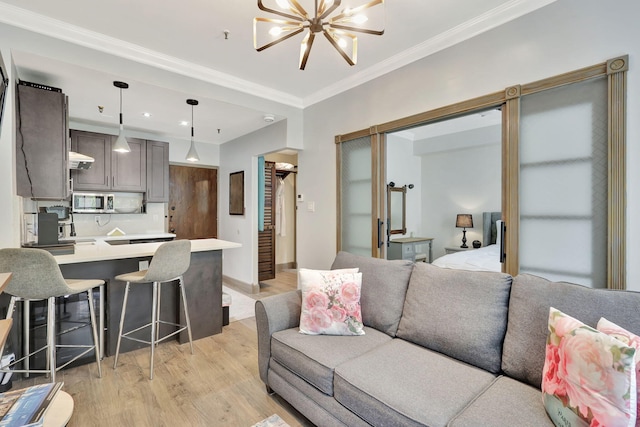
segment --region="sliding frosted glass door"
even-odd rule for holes
[[[368,135],[338,143],[338,178],[339,204],[338,249],[363,256],[379,256],[378,233],[378,220],[377,195],[378,189],[377,178],[378,174],[377,137]]]
[[[568,281],[594,287],[607,287],[608,137],[607,77],[602,77],[547,90],[521,97],[520,117],[519,246],[520,272],[534,274],[553,280]]]

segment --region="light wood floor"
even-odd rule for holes
[[[247,427],[276,413],[291,426],[313,426],[310,422],[276,395],[269,396],[258,374],[257,359],[257,342],[255,318],[249,318],[226,325],[221,334],[194,341],[194,354],[189,353],[189,345],[171,341],[159,344],[155,357],[154,379],[149,381],[149,350],[143,349],[121,354],[117,369],[113,370],[113,357],[106,357],[102,362],[103,377],[98,379],[96,363],[60,371],[55,380],[64,382],[63,389],[73,396],[75,408],[68,427],[133,426],[137,427],[180,426],[230,426]],[[294,273],[279,275],[258,294],[248,295],[257,299],[294,289],[297,281]],[[13,389],[20,388],[47,381],[43,376],[14,382]]]

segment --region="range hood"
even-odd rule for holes
[[[71,151],[69,153],[69,169],[89,169],[92,165],[95,158],[75,152]]]

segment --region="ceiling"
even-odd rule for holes
[[[166,70],[296,108],[303,108],[495,27],[551,3],[556,0],[386,0],[385,5],[385,33],[381,36],[363,34],[358,37],[358,63],[351,68],[323,37],[316,38],[305,71],[298,70],[298,57],[302,34],[258,53],[253,46],[253,17],[276,17],[258,9],[256,0],[183,0],[179,2],[164,0],[113,0],[88,4],[85,0],[2,0],[0,4],[0,24],[22,28]],[[127,70],[122,68],[117,76],[98,70],[78,58],[71,64],[30,52],[11,50],[20,79],[60,87],[69,97],[70,118],[74,122],[117,127],[119,97],[112,80],[125,80],[131,87],[123,92],[124,127],[176,139],[189,139],[190,129],[178,123],[191,120],[191,108],[185,103],[188,97],[201,101],[194,109],[195,140],[217,144],[224,143],[268,125],[263,116],[274,112],[197,94],[175,87],[163,87],[127,78]],[[343,6],[363,5],[366,0],[343,0]],[[311,0],[298,0],[308,10],[314,9]],[[264,4],[275,5],[275,0],[264,0]],[[152,113],[150,118],[142,117],[144,112]],[[275,121],[287,118],[276,114]],[[105,107],[101,114],[97,106]]]

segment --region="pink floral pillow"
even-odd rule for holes
[[[299,274],[299,282],[302,293],[302,304],[300,324],[300,333],[315,335],[323,334],[328,335],[364,335],[360,302],[360,295],[362,280],[362,273],[348,273],[336,271],[323,271],[300,269]]]
[[[636,365],[636,385],[640,374],[640,337],[628,331],[614,323],[602,317],[597,324],[597,330],[602,332],[617,339],[625,344],[630,346],[636,349],[635,359]],[[638,408],[635,426],[640,427],[640,420],[638,416],[640,413],[640,394],[640,388],[639,388],[637,397],[637,408]]]
[[[542,384],[543,402],[547,412],[554,424],[559,427],[579,426],[592,427],[634,427],[636,422],[636,382],[635,349],[616,339],[594,329],[552,307],[549,316],[549,332],[547,342]]]

